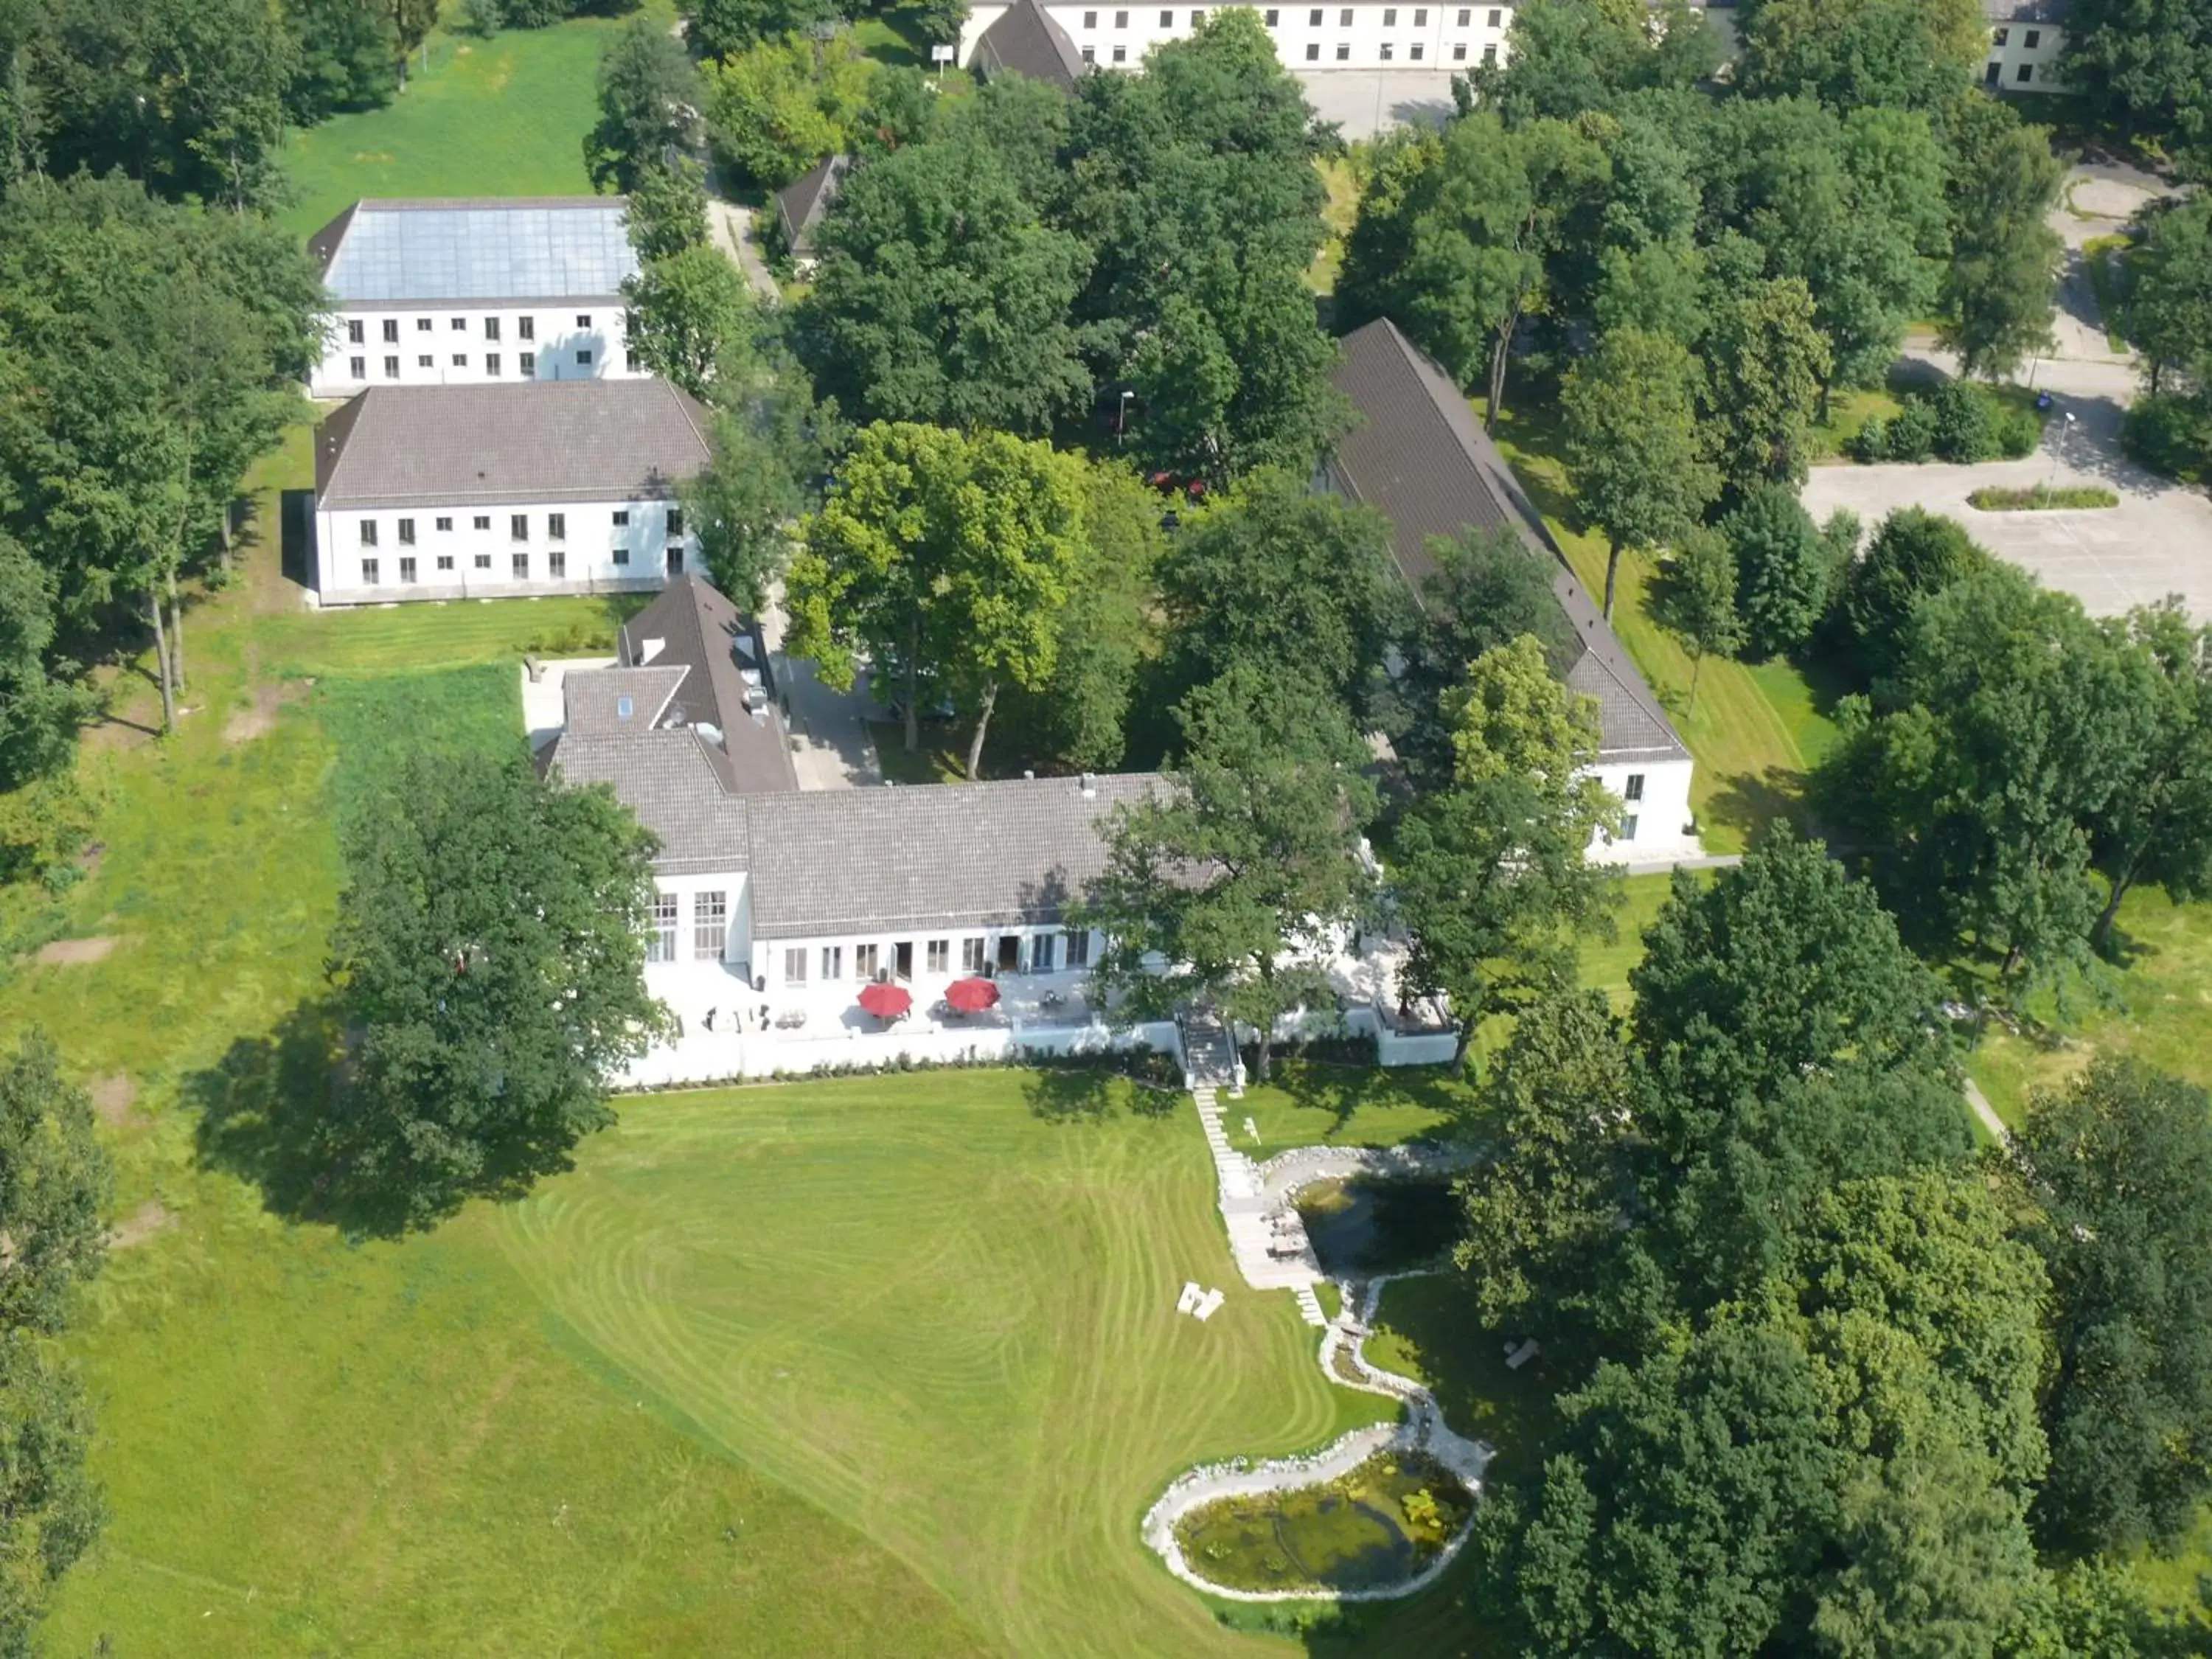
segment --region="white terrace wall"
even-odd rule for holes
[[[337,312],[329,325],[323,358],[310,374],[309,392],[318,398],[346,398],[371,386],[482,385],[521,380],[641,377],[648,372],[631,361],[626,341],[626,316],[619,298],[526,302],[471,301],[439,305],[355,302]]]
[[[696,562],[696,539],[687,528],[670,529],[676,502],[655,496],[619,501],[319,508],[316,514],[318,595],[325,605],[659,589],[670,574]],[[670,565],[672,547],[684,562]]]

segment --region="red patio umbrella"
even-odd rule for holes
[[[891,983],[872,982],[862,989],[858,1000],[862,1010],[882,1019],[891,1019],[903,1015],[910,1009],[912,996],[904,988]]]
[[[969,977],[953,981],[947,988],[945,1000],[954,1011],[963,1013],[977,1012],[995,1006],[1000,994],[994,982],[987,978]]]

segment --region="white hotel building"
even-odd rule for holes
[[[372,387],[328,416],[317,430],[313,586],[322,605],[653,590],[696,564],[696,539],[676,497],[677,485],[706,466],[710,454],[707,412],[682,390],[653,378],[441,387]]]
[[[371,386],[462,386],[544,380],[631,377],[642,373],[628,353],[622,283],[639,268],[627,234],[625,199],[619,198],[464,200],[361,200],[312,237],[307,246],[336,303],[323,357],[310,375],[309,393],[318,398],[344,398]]]

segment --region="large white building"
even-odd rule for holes
[[[453,388],[373,386],[334,411],[317,429],[313,586],[323,605],[656,589],[696,562],[696,539],[676,497],[677,484],[703,469],[711,456],[706,411],[683,391],[659,380],[559,380]]]
[[[1257,6],[1285,67],[1298,70],[1462,70],[1503,56],[1513,12],[1510,5],[1404,4],[1359,0],[1352,4]],[[1137,70],[1152,45],[1188,36],[1216,6],[1090,3],[1090,0],[1017,0],[973,6],[963,27],[958,59],[963,65],[980,60],[988,72],[1005,68],[1062,82],[1093,66]]]
[[[1992,92],[2022,93],[2063,91],[2063,84],[2057,72],[2057,60],[2066,42],[2063,25],[2068,12],[2068,0],[1983,0],[1983,12],[1990,27],[1990,44],[1984,70],[1984,85]]]
[[[1551,538],[1542,520],[1449,375],[1388,319],[1377,319],[1344,338],[1336,382],[1362,419],[1338,444],[1322,469],[1323,485],[1380,512],[1392,524],[1394,562],[1418,605],[1438,569],[1427,544],[1468,530],[1508,530],[1555,571],[1553,588],[1577,637],[1576,654],[1564,678],[1570,689],[1595,701],[1601,726],[1597,776],[1620,801],[1620,830],[1592,846],[1592,856],[1625,864],[1656,865],[1702,855],[1689,802],[1694,763],[1650,687]]]
[[[641,373],[627,349],[623,281],[638,270],[621,198],[359,201],[317,234],[308,244],[335,303],[323,357],[310,376],[309,391],[316,398],[345,398],[372,386],[442,386],[629,376]]]

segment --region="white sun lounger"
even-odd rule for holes
[[[1218,1288],[1207,1291],[1203,1297],[1192,1310],[1194,1317],[1202,1322],[1210,1319],[1213,1313],[1218,1310],[1225,1299],[1224,1292]]]

